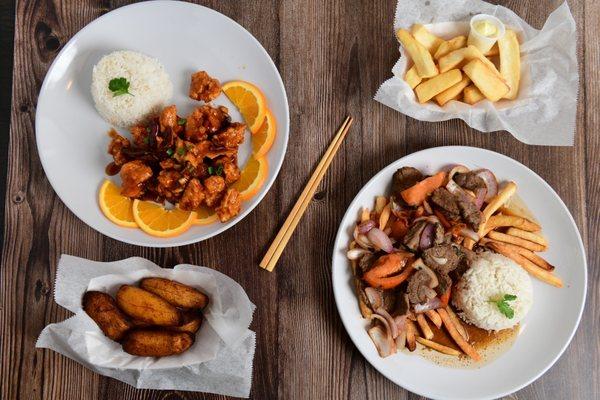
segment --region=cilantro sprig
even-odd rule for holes
[[[134,96],[129,92],[130,82],[126,78],[122,77],[110,79],[108,87],[113,94],[113,98],[114,97],[122,95],[127,94]]]
[[[487,301],[491,303],[495,303],[501,313],[507,317],[508,319],[512,319],[514,316],[514,311],[508,302],[513,301],[517,299],[517,295],[508,294],[504,294],[504,296],[499,299],[491,299]]]

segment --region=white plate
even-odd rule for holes
[[[550,186],[525,166],[503,155],[491,151],[468,147],[438,147],[411,154],[389,165],[368,182],[351,203],[341,223],[334,246],[332,273],[334,294],[340,316],[351,339],[366,359],[380,372],[395,383],[417,394],[438,399],[490,399],[507,395],[528,385],[550,368],[563,352],[574,335],[582,314],[586,291],[587,274],[585,251],[575,223],[566,206]],[[556,268],[555,272],[564,281],[564,288],[558,289],[532,278],[534,290],[534,303],[522,326],[521,331],[513,347],[493,362],[479,369],[458,369],[440,366],[415,354],[401,353],[385,358],[380,358],[365,329],[367,325],[360,313],[351,280],[352,274],[345,254],[358,213],[362,207],[373,207],[374,196],[389,193],[393,173],[402,166],[413,166],[424,172],[431,173],[456,162],[471,168],[487,168],[494,172],[499,180],[512,180],[517,182],[519,195],[542,223],[544,234],[548,238],[550,250],[544,255]]]
[[[124,242],[143,246],[162,247],[179,246],[204,240],[228,229],[245,217],[261,200],[274,182],[283,161],[288,141],[289,115],[287,98],[281,78],[269,55],[251,34],[231,19],[211,9],[183,2],[158,1],[141,3],[119,8],[93,21],[74,36],[62,50],[50,68],[43,83],[37,106],[36,121],[37,145],[43,167],[53,188],[69,209],[89,226],[106,235]],[[105,218],[97,204],[97,192],[105,177],[104,168],[112,159],[107,153],[109,124],[95,111],[90,91],[92,68],[103,55],[119,49],[134,50],[158,59],[165,67],[173,83],[172,103],[177,105],[181,115],[187,115],[198,103],[187,97],[191,73],[204,69],[222,82],[237,79],[253,82],[262,89],[278,124],[277,139],[268,155],[269,176],[259,193],[243,205],[240,215],[224,224],[218,223],[207,226],[194,226],[180,236],[162,239],[150,236],[138,229],[119,227]],[[233,119],[241,122],[241,117],[223,94],[214,103],[228,106]],[[245,143],[240,149],[240,166],[244,164],[251,151],[249,131]]]

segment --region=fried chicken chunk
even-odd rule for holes
[[[193,211],[198,208],[205,197],[201,183],[198,179],[191,179],[188,184],[185,190],[179,203],[179,207],[183,210],[189,211]]]
[[[221,200],[223,193],[226,189],[226,185],[225,180],[220,176],[214,175],[209,177],[204,180],[205,194],[205,202],[208,207],[213,207]]]
[[[144,183],[152,177],[152,169],[145,164],[140,160],[136,160],[125,163],[122,167],[120,173],[122,184],[121,195],[132,198],[140,198],[144,192]]]
[[[109,130],[109,135],[112,139],[109,145],[108,149],[108,153],[113,156],[114,162],[117,166],[121,166],[127,162],[128,160],[127,156],[123,153],[123,149],[129,148],[131,144],[130,144],[129,140],[120,135],[113,129]]]
[[[229,188],[221,201],[219,206],[216,208],[216,212],[221,222],[225,222],[239,214],[241,207],[241,199],[240,194],[237,190],[233,188]]]
[[[172,106],[165,107],[161,113],[159,119],[160,127],[160,131],[163,132],[170,128],[174,132],[178,131],[179,129],[177,113],[177,109],[175,105],[170,105]]]
[[[227,157],[223,157],[222,161],[223,171],[223,175],[225,179],[225,182],[229,185],[237,181],[241,177],[241,172],[239,168],[235,159]]]
[[[198,71],[192,75],[189,93],[189,97],[195,100],[209,102],[215,99],[220,94],[221,90],[220,82],[216,79],[213,78],[204,71]]]
[[[158,176],[158,180],[157,191],[159,195],[163,197],[168,201],[172,203],[176,203],[183,193],[187,179],[179,172],[175,170],[161,170]]]
[[[208,105],[204,105],[197,108],[188,116],[185,129],[185,136],[187,140],[197,143],[207,139],[209,134],[212,134],[216,132],[229,122],[228,110],[225,106],[213,107]]]
[[[212,141],[216,146],[223,147],[227,149],[233,149],[238,147],[244,140],[244,133],[247,125],[240,123],[232,123],[226,128],[222,131],[218,133],[213,136]]]

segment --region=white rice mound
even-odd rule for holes
[[[115,51],[103,57],[93,69],[91,90],[96,108],[100,115],[112,125],[125,128],[144,122],[150,117],[159,113],[167,104],[172,95],[173,87],[169,77],[161,63],[155,59],[134,51]],[[115,96],[109,89],[109,83],[112,79],[125,77],[130,84],[128,91],[133,95],[126,94]]]
[[[502,255],[489,252],[485,252],[478,255],[456,286],[452,298],[453,304],[460,310],[459,314],[465,321],[483,329],[496,331],[511,328],[522,320],[530,310],[533,300],[532,282],[527,272],[512,260]],[[501,298],[506,294],[516,295],[517,299],[507,302],[514,311],[514,317],[510,319],[500,312],[496,303],[489,301]]]

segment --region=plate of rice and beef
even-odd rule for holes
[[[124,6],[104,15],[86,26],[65,45],[49,69],[40,92],[36,115],[36,140],[43,168],[54,190],[69,209],[89,226],[110,237],[131,244],[154,247],[172,247],[197,242],[218,234],[236,224],[257,206],[273,184],[284,158],[289,134],[289,110],[284,86],[275,65],[260,43],[245,29],[224,15],[204,7],[183,2],[155,1]]]
[[[438,399],[488,399],[505,396],[534,381],[556,362],[571,340],[579,323],[585,299],[587,276],[585,251],[579,232],[566,206],[546,182],[522,164],[495,152],[469,147],[439,147],[414,153],[391,164],[369,181],[352,202],[342,221],[334,246],[332,275],[335,299],[344,326],[358,349],[375,368],[395,383],[420,395]]]

